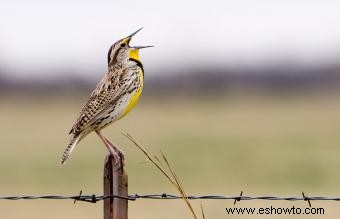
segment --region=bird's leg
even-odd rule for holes
[[[124,155],[123,151],[116,146],[105,137],[103,136],[106,141],[115,151],[119,156],[120,158],[121,164],[124,164],[125,155]]]
[[[96,130],[95,132],[103,142],[107,148],[109,152],[114,159],[115,163],[115,165],[118,165],[118,168],[122,167],[123,161],[123,157],[124,157],[121,151],[105,138],[101,133],[101,132]]]
[[[104,136],[103,137],[100,131],[95,131],[99,137],[103,142],[109,151],[112,156],[114,156],[114,155],[116,152],[113,147],[112,149],[111,147],[107,142]]]

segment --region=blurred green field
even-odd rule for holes
[[[309,97],[301,96],[292,98],[254,97],[250,96],[186,98],[179,99],[142,99],[138,106],[125,118],[106,129],[104,133],[125,151],[129,178],[129,193],[172,193],[176,192],[161,174],[149,163],[141,152],[120,133],[127,132],[132,135],[154,155],[158,155],[161,149],[168,157],[188,194],[214,194],[237,195],[242,190],[249,195],[299,196],[303,190],[307,195],[320,196],[340,196],[339,188],[340,178],[339,170],[340,162],[340,100],[339,95],[330,96],[314,95]],[[102,181],[103,161],[106,154],[106,149],[95,135],[91,134],[78,145],[67,164],[63,167],[59,167],[59,159],[68,141],[68,132],[86,98],[63,99],[62,97],[50,98],[18,98],[2,97],[0,111],[0,149],[0,195],[18,195],[51,194],[74,195],[82,189],[84,194],[102,194]],[[36,200],[32,201],[0,201],[0,218],[12,219],[17,218],[102,218],[102,204],[78,203],[74,206],[72,201]],[[189,212],[181,200],[168,201],[139,200],[129,204],[130,218],[190,218]],[[225,207],[233,207],[233,201],[216,201],[193,201],[194,205],[199,211],[199,203],[203,204],[207,218],[255,218],[260,216],[232,216],[226,214]],[[308,206],[303,202],[295,202],[243,201],[238,203],[239,207],[295,206],[300,208]],[[312,216],[314,218],[335,217],[340,214],[340,204],[333,202],[312,202],[313,207],[324,207],[326,215]],[[311,218],[299,214],[298,218]]]

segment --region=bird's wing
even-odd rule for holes
[[[94,120],[108,105],[111,102],[116,98],[118,94],[120,89],[119,80],[119,73],[111,76],[108,74],[103,78],[96,88],[91,94],[88,101],[83,107],[75,123],[71,129],[69,133],[78,134],[80,133],[91,124]]]
[[[101,118],[102,114],[106,112],[108,108],[112,106],[112,104],[116,102],[120,97],[128,91],[130,86],[127,85],[125,80],[123,76],[124,76],[127,69],[119,71],[114,75],[108,75],[102,79],[102,80],[97,86],[90,96],[88,102],[84,105],[78,118],[70,131],[70,133],[76,134],[80,133],[87,128],[92,124],[98,120],[98,118]]]

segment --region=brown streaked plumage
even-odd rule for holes
[[[148,47],[150,46],[140,47],[131,47],[129,43],[131,39],[140,29],[129,36],[118,41],[113,45],[111,47],[108,54],[108,72],[100,82],[90,96],[89,99],[82,109],[79,116],[69,132],[71,136],[69,144],[64,152],[61,161],[61,165],[65,162],[78,142],[91,132],[95,131],[100,138],[114,157],[117,163],[121,162],[122,152],[116,147],[106,138],[101,134],[101,130],[108,125],[126,115],[134,106],[138,100],[142,91],[144,79],[144,72],[139,55],[139,49]]]

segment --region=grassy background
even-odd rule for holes
[[[238,195],[241,189],[249,195],[299,196],[303,190],[308,195],[319,196],[340,196],[339,187],[340,145],[340,103],[339,94],[330,96],[318,95],[287,97],[264,97],[252,96],[212,97],[172,99],[149,99],[143,98],[138,107],[122,120],[104,130],[104,134],[120,146],[126,152],[127,170],[129,177],[129,193],[174,193],[175,191],[167,181],[121,133],[128,132],[147,148],[151,154],[158,155],[160,150],[166,153],[188,194],[215,194]],[[78,145],[67,164],[61,168],[58,163],[61,155],[68,142],[68,132],[85,98],[64,99],[60,97],[50,98],[23,98],[1,97],[0,128],[0,195],[20,195],[51,194],[74,195],[82,189],[84,194],[102,194],[102,177],[103,165],[106,149],[95,135],[91,134]],[[8,219],[17,218],[102,218],[102,204],[78,203],[74,206],[72,201],[36,200],[32,201],[0,201],[0,217]],[[189,212],[182,201],[165,201],[140,200],[129,203],[130,218],[190,218]],[[207,218],[256,218],[256,216],[231,216],[226,214],[225,207],[233,207],[233,201],[216,201],[194,201],[194,205],[199,211],[199,203],[203,204]],[[244,201],[236,205],[240,207],[292,207],[308,207],[305,202],[294,202]],[[325,207],[326,217],[335,218],[340,212],[339,204],[334,202],[312,202],[313,207]],[[311,217],[299,215],[294,217],[304,218]],[[324,218],[324,216],[311,216],[315,218]]]

